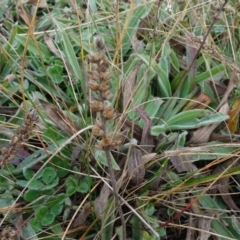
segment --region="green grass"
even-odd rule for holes
[[[238,76],[240,71],[239,38],[239,4],[237,0],[229,0],[222,12],[223,1],[194,0],[190,1],[116,1],[102,0],[78,1],[14,2],[5,0],[0,3],[0,167],[0,238],[8,237],[12,229],[15,235],[24,239],[143,239],[239,239],[239,193],[240,169],[238,164],[239,152],[239,83]],[[110,89],[114,96],[107,103],[118,115],[117,119],[106,122],[106,130],[117,142],[109,152],[98,148],[102,137],[92,134],[99,115],[93,109],[90,97],[97,99],[100,93],[90,90],[89,72],[97,67],[88,58],[100,50],[93,44],[96,35],[104,39],[104,54],[109,62]],[[112,193],[113,180],[109,173],[112,167],[118,187]],[[123,236],[122,216],[125,220],[127,237]],[[122,214],[116,199],[121,203]]]

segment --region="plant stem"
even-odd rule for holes
[[[116,205],[119,211],[119,215],[121,220],[122,225],[123,237],[124,240],[126,239],[126,226],[124,217],[121,205],[121,201],[118,194],[117,184],[114,173],[111,160],[111,156],[110,152],[109,147],[105,147],[104,150],[105,151],[108,164],[108,168],[110,177],[111,185],[112,183],[113,192],[115,199]]]

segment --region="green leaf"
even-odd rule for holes
[[[48,212],[48,208],[45,206],[41,206],[35,213],[35,218],[39,220],[40,221]]]
[[[175,70],[179,71],[179,63],[178,58],[174,50],[172,48],[171,52],[170,57],[171,55],[171,62],[173,66],[175,69]]]
[[[30,180],[34,175],[35,174],[33,170],[31,169],[24,169],[23,172],[24,177],[28,180]]]
[[[31,202],[37,199],[41,196],[41,192],[40,191],[32,190],[28,190],[24,193],[23,197],[25,201],[30,202]]]
[[[36,56],[40,56],[40,52],[41,52],[41,56],[44,58],[50,57],[51,55],[50,51],[49,50],[46,45],[43,44],[39,42],[37,42],[37,47],[34,40],[30,38],[28,41],[27,50],[33,54],[36,58]],[[16,40],[17,44],[21,44],[24,48],[25,46],[27,41],[27,37],[25,36],[20,35],[16,35],[15,38],[15,42]]]
[[[97,150],[95,152],[95,157],[97,161],[101,164],[105,166],[108,166],[108,164],[105,151]],[[112,155],[111,153],[111,160],[112,166],[114,170],[120,170],[120,169],[113,156]]]
[[[71,196],[72,195],[77,191],[78,185],[78,181],[74,178],[72,176],[68,178],[65,180],[65,183],[67,190],[66,192],[67,196]]]
[[[48,67],[47,70],[51,78],[54,82],[58,84],[62,82],[63,80],[62,74],[63,70],[63,67],[59,65],[55,64],[55,65]]]
[[[179,113],[174,117],[170,118],[168,121],[163,124],[162,124],[152,127],[151,132],[152,136],[157,136],[161,133],[168,131],[179,130],[184,130],[197,128],[211,124],[224,121],[228,119],[229,117],[230,116],[219,113],[211,114],[208,110],[194,109],[196,110],[191,110]]]
[[[90,188],[89,184],[83,181],[80,181],[80,183],[77,189],[77,191],[83,193],[87,193],[88,192]]]
[[[218,65],[210,70],[211,71],[207,71],[198,75],[197,75],[196,79],[196,83],[199,83],[205,80],[213,77],[217,75],[222,73],[224,70],[225,72],[226,66],[222,64],[220,64]]]
[[[63,24],[55,20],[55,22],[57,26],[59,31],[58,32],[59,37],[62,39],[65,51],[66,56],[70,66],[71,66],[75,75],[84,87],[83,80],[83,76],[81,70],[80,71],[81,67],[79,65],[76,55],[74,51],[73,46],[69,39],[69,35],[65,32]]]
[[[45,187],[45,185],[40,181],[36,179],[33,179],[28,186],[29,189],[34,190],[43,190]]]
[[[46,167],[43,171],[42,176],[42,180],[45,184],[49,184],[53,182],[53,181],[57,176],[57,174],[54,168],[52,167]]]
[[[63,159],[61,158],[55,157],[52,159],[52,163],[55,164],[57,173],[60,179],[61,178],[62,178],[66,176],[69,172],[70,167],[70,163],[69,163],[68,159],[64,158]]]
[[[178,113],[178,114],[170,118],[167,122],[168,125],[175,125],[177,123],[186,121],[192,119],[202,117],[209,114],[210,112],[206,110],[198,109],[192,109],[194,110],[190,110]]]
[[[227,227],[218,220],[213,219],[211,222],[211,227],[213,231],[222,236],[224,237],[219,239],[223,240],[225,239],[224,236],[230,238],[235,239],[231,232],[229,231]]]
[[[54,214],[56,216],[57,216],[62,212],[63,208],[63,204],[62,203],[59,203],[55,204],[52,208],[51,206],[50,212]]]
[[[33,218],[29,220],[29,224],[30,224],[32,228],[35,232],[40,232],[38,231],[42,230],[42,226],[39,220],[35,218]]]
[[[54,221],[55,219],[55,215],[52,213],[48,213],[46,214],[45,214],[41,220],[41,225],[43,226],[47,226],[51,225]]]
[[[144,19],[149,13],[150,12],[153,5],[149,3],[148,5],[144,5],[140,7],[137,8],[131,15],[129,21],[127,18],[126,21],[127,25],[127,29],[123,38],[122,43],[122,52],[123,56],[128,52],[131,47],[132,43],[131,42],[132,36],[135,34],[141,20],[142,19]]]
[[[56,220],[55,220],[51,227],[52,232],[57,235],[60,236],[62,236],[64,231],[63,230],[62,226],[61,228],[61,223],[60,223]]]

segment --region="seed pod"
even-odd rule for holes
[[[103,113],[102,113],[104,118],[109,119],[107,120],[114,119],[118,116],[117,115],[114,108],[113,108],[109,102],[105,101],[104,104]]]
[[[110,87],[108,83],[103,82],[103,84],[102,82],[99,86],[99,91],[103,92],[107,91]]]
[[[90,106],[92,110],[98,112],[102,110],[103,108],[103,103],[99,101],[90,101]]]
[[[109,81],[111,77],[111,72],[107,71],[106,72],[102,72],[101,75],[101,77],[102,81],[109,82]]]
[[[94,127],[92,129],[93,134],[97,136],[103,136],[104,133],[103,130],[96,125],[94,125]]]
[[[101,59],[98,65],[98,71],[102,72],[106,72],[106,69],[107,71],[109,64],[108,66],[108,61],[105,57]]]
[[[94,80],[90,80],[88,83],[89,88],[93,91],[98,91],[99,89],[99,84],[95,81]]]
[[[107,100],[111,99],[113,96],[112,92],[109,88],[108,90],[102,93],[102,97]]]
[[[98,81],[100,78],[99,72],[98,74],[96,71],[88,71],[88,77],[93,80]]]

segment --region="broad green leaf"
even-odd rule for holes
[[[194,110],[190,110],[178,113],[177,115],[171,117],[167,122],[167,124],[171,126],[171,125],[175,125],[177,123],[186,121],[192,119],[202,117],[209,114],[210,112],[205,110],[199,109],[192,109]]]
[[[52,183],[55,178],[57,178],[57,174],[54,168],[52,167],[46,167],[43,171],[42,176],[42,180],[45,184],[49,184]]]
[[[234,235],[230,232],[226,226],[218,220],[213,219],[211,222],[211,227],[213,231],[222,236],[222,237],[218,238],[221,240],[227,239],[223,237],[226,237],[230,238],[235,239]]]
[[[152,127],[151,132],[152,136],[157,136],[161,133],[168,131],[179,130],[184,130],[197,128],[211,124],[224,121],[228,119],[229,117],[230,116],[218,113],[207,116],[204,117],[206,110],[205,111],[204,109],[202,113],[200,111],[196,111],[197,109],[193,110],[185,111],[190,113],[183,114],[184,112],[177,115],[175,120],[174,118],[170,119],[167,123],[162,124]],[[187,115],[188,116],[190,117],[188,119]],[[203,116],[202,118],[201,115]]]
[[[38,232],[42,229],[42,226],[38,219],[35,218],[31,218],[29,221],[29,223],[31,227],[33,230],[33,231]]]
[[[23,197],[25,201],[30,202],[31,202],[39,198],[41,195],[42,194],[41,191],[33,190],[28,190],[24,193]]]
[[[43,226],[47,226],[51,225],[54,221],[55,219],[55,215],[53,213],[49,212],[48,213],[44,215],[41,219],[41,225]]]
[[[45,188],[45,185],[40,181],[36,179],[34,179],[29,183],[28,188],[32,190],[41,190]]]
[[[226,66],[222,64],[220,64],[210,70],[210,72],[208,71],[202,73],[196,76],[196,83],[199,83],[216,75],[221,74],[224,70],[225,72]]]
[[[43,216],[48,213],[48,208],[45,206],[41,206],[35,213],[35,218],[40,220],[40,218],[41,220]]]
[[[51,207],[50,212],[51,213],[52,213],[56,216],[57,216],[62,212],[63,208],[63,204],[61,203],[56,203],[55,205]]]
[[[27,50],[31,52],[33,55],[41,57],[39,51],[40,51],[41,52],[41,56],[44,58],[50,57],[52,55],[46,45],[43,44],[39,42],[38,43],[37,42],[38,46],[36,46],[36,42],[32,39],[29,39],[27,47]],[[27,37],[26,36],[16,35],[15,37],[15,41],[19,44],[21,44],[24,48],[25,46],[27,41]],[[37,49],[39,48],[39,50]]]
[[[179,71],[179,63],[178,58],[174,50],[172,48],[171,52],[170,57],[171,55],[171,62],[173,66],[175,69],[175,70]]]

